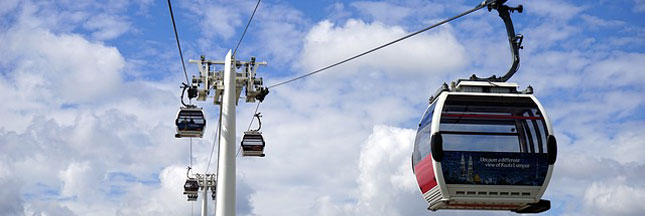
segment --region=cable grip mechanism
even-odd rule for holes
[[[498,0],[494,1],[488,2],[487,7],[488,11],[497,10],[500,17],[503,21],[505,25],[512,56],[512,64],[509,69],[507,73],[500,77],[493,75],[486,78],[482,78],[478,77],[474,74],[468,79],[460,79],[460,81],[464,80],[477,81],[505,82],[511,78],[515,74],[519,67],[520,60],[519,53],[519,49],[523,49],[522,43],[523,41],[523,35],[519,34],[516,34],[514,28],[510,14],[516,11],[519,13],[523,13],[523,6],[519,5],[516,7],[510,7],[503,4],[508,0]]]
[[[258,128],[255,130],[253,131],[260,131],[262,125],[261,122],[261,117],[262,117],[260,112],[257,113],[256,114],[255,112],[254,117],[257,118],[258,122]]]

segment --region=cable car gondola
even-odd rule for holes
[[[176,123],[176,132],[175,137],[178,138],[194,137],[199,138],[203,137],[204,131],[206,124],[205,115],[204,117],[203,109],[195,106],[185,106],[181,107],[177,114]]]
[[[430,210],[447,209],[470,209],[511,210],[520,213],[536,213],[550,209],[550,202],[541,198],[550,180],[556,156],[556,145],[551,125],[542,106],[532,94],[532,90],[516,92],[517,84],[501,82],[461,81],[454,88],[442,87],[432,100],[421,119],[415,140],[412,164],[417,181]]]
[[[264,150],[265,146],[265,142],[263,138],[262,134],[259,130],[261,129],[260,113],[257,113],[253,116],[258,119],[259,126],[258,129],[254,130],[245,131],[241,142],[242,154],[244,156],[248,156],[265,157]]]
[[[461,79],[448,85],[444,83],[430,99],[430,103],[420,120],[412,154],[412,168],[421,192],[428,203],[428,210],[451,209],[497,210],[508,210],[520,213],[539,213],[550,209],[550,201],[541,199],[551,178],[557,153],[556,139],[550,122],[542,105],[532,94],[534,90],[529,86],[525,91],[518,91],[518,84],[506,82],[516,72],[519,65],[519,52],[523,36],[515,34],[509,13],[515,11],[522,12],[522,7],[512,8],[502,4],[506,0],[490,1],[489,10],[496,9],[505,23],[513,58],[513,64],[507,73],[501,77],[480,78],[474,75],[468,79]]]
[[[265,142],[261,134],[261,132],[254,130],[250,130],[252,131],[248,131],[244,132],[244,135],[241,143],[242,151],[242,155],[245,156],[256,156],[263,157],[265,156],[264,152]]]
[[[184,192],[183,194],[187,195],[188,201],[196,201],[198,197],[198,193],[199,185],[197,181],[193,178],[188,178],[185,183],[184,186]]]

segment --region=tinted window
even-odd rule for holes
[[[545,143],[546,137],[544,119],[536,104],[528,97],[493,97],[450,95],[446,101],[441,116],[440,131],[444,140],[443,149],[449,151],[468,151],[501,152],[546,153]]]
[[[436,103],[433,103],[427,108],[422,117],[417,132],[415,139],[413,156],[413,166],[417,164],[421,160],[427,156],[430,152],[430,133],[432,117]]]

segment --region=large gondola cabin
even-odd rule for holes
[[[520,213],[538,213],[550,209],[550,201],[541,199],[551,178],[556,157],[556,144],[551,125],[542,105],[532,94],[532,88],[519,92],[515,83],[482,81],[460,81],[449,86],[444,84],[430,100],[430,104],[421,118],[415,140],[412,158],[412,165],[420,190],[428,204],[428,210],[451,209],[499,210],[508,210]]]

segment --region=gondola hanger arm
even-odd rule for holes
[[[261,118],[260,120],[261,116],[262,118],[261,113],[257,112],[259,113],[254,114],[254,117],[257,118],[258,122],[258,128],[254,131],[260,131],[262,125],[261,122]]]
[[[488,3],[486,5],[489,12],[493,10],[497,10],[500,17],[503,21],[506,29],[511,52],[512,59],[512,63],[507,73],[500,77],[498,77],[495,75],[485,78],[478,77],[474,74],[468,79],[462,79],[459,81],[465,81],[467,80],[474,81],[507,82],[517,71],[519,67],[520,59],[519,54],[519,50],[524,48],[521,46],[523,39],[523,35],[515,33],[514,27],[510,15],[510,13],[517,11],[519,13],[523,13],[523,6],[519,5],[516,7],[510,7],[503,4],[508,0],[498,0],[496,1],[485,1]]]

